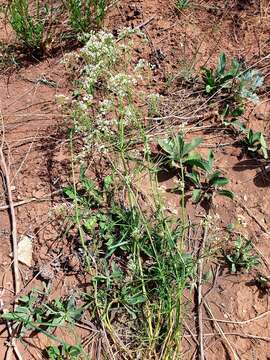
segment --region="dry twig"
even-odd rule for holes
[[[18,257],[17,234],[17,227],[15,211],[14,207],[10,182],[9,170],[5,160],[4,151],[5,136],[3,116],[1,114],[2,120],[2,140],[0,148],[0,159],[1,167],[5,181],[5,184],[7,193],[7,197],[9,205],[10,216],[11,222],[12,244],[13,250],[13,261],[14,281],[14,289],[16,295],[20,290],[20,279],[19,270]]]
[[[204,351],[203,329],[202,308],[202,285],[203,267],[204,259],[203,255],[205,247],[208,234],[208,226],[206,223],[204,231],[204,234],[200,248],[198,252],[198,271],[197,292],[197,305],[198,327],[198,332],[199,354],[199,359],[201,360],[205,360]]]
[[[224,323],[240,325],[248,324],[249,323],[260,319],[264,317],[270,313],[270,310],[268,310],[264,312],[253,318],[248,319],[246,320],[240,321],[236,321],[223,319],[209,318],[204,319],[204,320],[215,321],[220,323]]]

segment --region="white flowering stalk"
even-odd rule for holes
[[[73,53],[65,57],[65,64],[70,69],[79,69],[79,82],[81,86],[77,91],[76,96],[72,102],[72,116],[74,119],[75,130],[83,134],[85,141],[84,149],[81,156],[86,156],[89,151],[93,150],[105,151],[107,137],[108,143],[113,141],[118,142],[117,137],[119,133],[125,136],[126,132],[136,128],[142,126],[139,120],[142,115],[141,111],[136,104],[143,101],[146,97],[139,90],[139,86],[150,78],[151,71],[149,63],[143,59],[134,60],[132,56],[132,41],[130,41],[131,36],[137,35],[145,37],[143,33],[137,29],[126,28],[120,31],[118,38],[115,38],[112,34],[103,31],[95,32],[93,31],[87,34],[85,46],[81,49],[79,53]],[[151,103],[151,108],[156,108],[158,96],[154,94],[148,99],[146,99],[146,105]],[[102,146],[96,146],[98,139],[101,139]],[[64,101],[61,97],[59,100]]]

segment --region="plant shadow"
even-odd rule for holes
[[[253,179],[253,182],[257,187],[262,188],[269,187],[270,185],[270,174],[267,163],[264,164],[261,160],[255,159],[248,159],[240,161],[238,163],[233,166],[233,170],[237,172],[242,172],[246,170],[254,170],[259,169],[259,170]]]

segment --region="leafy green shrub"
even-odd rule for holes
[[[149,350],[153,345],[155,350],[163,344],[165,339],[171,344],[175,344],[179,339],[181,324],[181,294],[189,285],[195,274],[195,265],[191,254],[184,252],[178,244],[183,230],[180,221],[176,223],[163,216],[159,209],[148,214],[142,212],[136,207],[125,207],[117,202],[112,197],[105,207],[104,203],[108,196],[114,193],[113,188],[116,179],[110,179],[108,188],[108,180],[105,181],[103,191],[96,189],[103,201],[88,208],[89,194],[76,192],[78,197],[86,197],[86,199],[75,199],[74,194],[66,193],[72,202],[78,204],[77,213],[80,217],[79,222],[73,224],[78,230],[78,237],[89,238],[89,242],[86,246],[89,258],[87,270],[91,275],[93,291],[88,291],[86,298],[89,309],[90,321],[96,322],[102,319],[103,325],[112,337],[119,321],[121,322],[122,331],[129,334],[129,341],[122,340],[125,347],[139,346]],[[166,347],[166,352],[176,351],[174,347],[170,349]],[[177,316],[177,321],[172,320]],[[156,334],[154,339],[151,337]]]

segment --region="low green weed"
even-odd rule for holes
[[[229,122],[225,121],[224,125],[234,131],[234,135],[241,137],[240,138],[240,142],[244,149],[244,152],[254,157],[255,156],[262,157],[267,160],[269,157],[269,152],[267,144],[263,133],[259,131],[260,132],[255,132],[251,129],[246,127],[243,123],[235,119]]]
[[[222,52],[219,57],[216,69],[212,69],[203,67],[202,70],[203,74],[202,78],[204,85],[204,89],[206,94],[212,97],[223,96],[221,103],[223,116],[240,116],[244,111],[244,101],[249,100],[255,103],[259,101],[256,91],[263,83],[263,78],[259,71],[255,69],[245,69],[243,65],[235,59],[233,59],[229,68],[228,68],[226,55]]]
[[[164,154],[162,158],[163,164],[168,165],[172,168],[181,169],[179,174],[184,181],[189,180],[195,188],[192,192],[192,199],[196,204],[204,199],[211,202],[214,194],[218,194],[233,199],[233,192],[222,188],[229,183],[229,179],[222,176],[220,171],[216,171],[213,169],[214,161],[214,156],[212,151],[209,152],[207,160],[203,159],[199,153],[193,150],[202,142],[202,138],[194,138],[190,143],[186,143],[182,134],[178,134],[176,137],[163,140],[159,140],[159,144]]]
[[[253,249],[251,241],[246,240],[242,236],[238,236],[234,243],[234,247],[230,250],[224,253],[225,260],[228,265],[230,272],[234,273],[238,272],[242,270],[249,271],[260,263],[258,256],[254,255]]]
[[[205,165],[203,174],[202,174],[194,169],[189,173],[185,175],[188,180],[196,187],[192,192],[192,199],[196,204],[203,200],[207,200],[211,203],[214,195],[216,194],[221,195],[233,199],[234,196],[232,192],[222,188],[229,183],[229,179],[223,176],[222,176],[221,172],[213,169],[214,161],[214,155],[212,151],[209,151],[207,162],[205,159]]]
[[[41,296],[34,291],[29,294],[19,298],[18,305],[15,310],[2,314],[1,318],[12,322],[17,332],[17,336],[22,340],[27,334],[34,332],[41,332],[49,338],[61,343],[65,347],[69,346],[65,342],[53,335],[53,333],[57,328],[65,326],[74,326],[76,321],[80,319],[84,311],[83,307],[77,307],[74,296],[67,299],[56,299],[50,302],[43,301]]]
[[[264,159],[268,159],[268,147],[265,140],[264,136],[262,132],[255,132],[254,133],[252,129],[249,129],[243,141],[248,153],[252,154],[253,155],[262,155]]]
[[[163,154],[162,158],[162,162],[172,168],[180,168],[183,166],[188,166],[192,167],[195,166],[200,167],[204,167],[204,162],[203,162],[199,153],[194,151],[203,141],[201,138],[195,138],[189,143],[185,142],[183,134],[180,133],[175,137],[167,139],[159,140],[158,143],[162,150]]]

